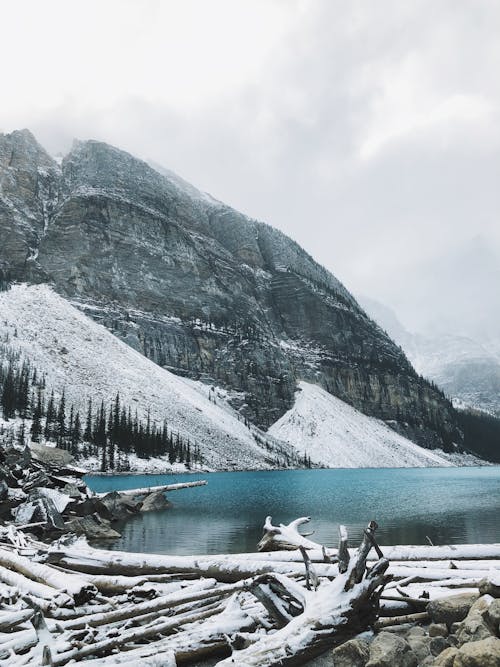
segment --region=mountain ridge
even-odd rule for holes
[[[265,430],[292,406],[298,380],[312,381],[367,415],[391,421],[417,442],[432,448],[460,441],[451,406],[442,393],[418,376],[398,346],[369,318],[338,279],[281,232],[210,199],[194,197],[137,158],[100,142],[77,142],[59,167],[28,134],[0,135],[0,225],[12,233],[0,252],[0,268],[17,280],[47,283],[141,353],[176,374],[219,384],[242,396],[233,405],[246,418]],[[12,188],[4,190],[3,182],[23,184],[12,201]],[[14,166],[8,152],[18,155]]]

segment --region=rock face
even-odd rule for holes
[[[433,447],[459,440],[451,407],[441,392],[418,376],[402,352],[366,314],[340,282],[282,233],[248,218],[177,179],[160,174],[145,163],[107,145],[93,141],[77,142],[59,167],[26,130],[0,136],[0,268],[15,279],[52,283],[56,290],[152,360],[174,372],[223,386],[232,392],[233,403],[249,420],[266,429],[291,406],[298,379],[313,381],[366,414],[391,421],[393,427],[420,444]]]

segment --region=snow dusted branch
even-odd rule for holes
[[[287,525],[281,524],[278,526],[272,526],[272,516],[267,516],[263,528],[264,534],[257,547],[258,552],[286,550],[294,550],[302,547],[306,549],[322,549],[323,546],[306,538],[313,533],[301,534],[298,529],[300,525],[310,522],[310,517],[301,517],[291,522]]]

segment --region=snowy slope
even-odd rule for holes
[[[334,468],[371,467],[419,467],[452,465],[445,457],[432,451],[424,449],[398,434],[381,421],[363,414],[318,386],[301,381],[299,385],[294,406],[268,429],[270,434],[287,442],[296,448],[301,454],[310,457],[312,463]]]
[[[39,371],[47,373],[47,386],[60,393],[64,388],[68,402],[73,404],[85,415],[86,402],[91,395],[96,407],[103,398],[108,406],[118,391],[123,403],[137,409],[140,417],[144,417],[149,407],[152,419],[162,423],[166,419],[171,430],[199,445],[204,460],[213,468],[255,468],[272,467],[268,462],[271,453],[258,445],[248,428],[224,407],[212,403],[204,396],[189,383],[158,366],[114,336],[109,331],[86,316],[45,285],[32,286],[15,285],[8,291],[0,293],[0,341],[23,353]]]

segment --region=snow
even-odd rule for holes
[[[119,391],[122,404],[128,405],[144,419],[149,408],[152,419],[160,424],[166,419],[169,429],[198,446],[203,457],[213,469],[237,468],[241,469],[270,468],[269,458],[270,452],[258,445],[249,429],[224,407],[211,402],[188,382],[160,367],[118,339],[106,329],[89,318],[46,285],[14,285],[10,290],[0,293],[0,340],[29,359],[39,372],[45,373],[49,390],[52,386],[58,395],[64,388],[68,405],[73,403],[84,419],[87,401],[90,396],[96,409],[102,398],[108,407]],[[167,469],[169,464],[165,461],[161,470]]]
[[[293,407],[268,429],[270,434],[289,443],[297,449],[301,455],[310,457],[312,463],[332,468],[377,467],[404,467],[449,466],[453,465],[445,456],[420,447],[389,428],[384,422],[365,415],[341,400],[317,386],[301,380]]]

